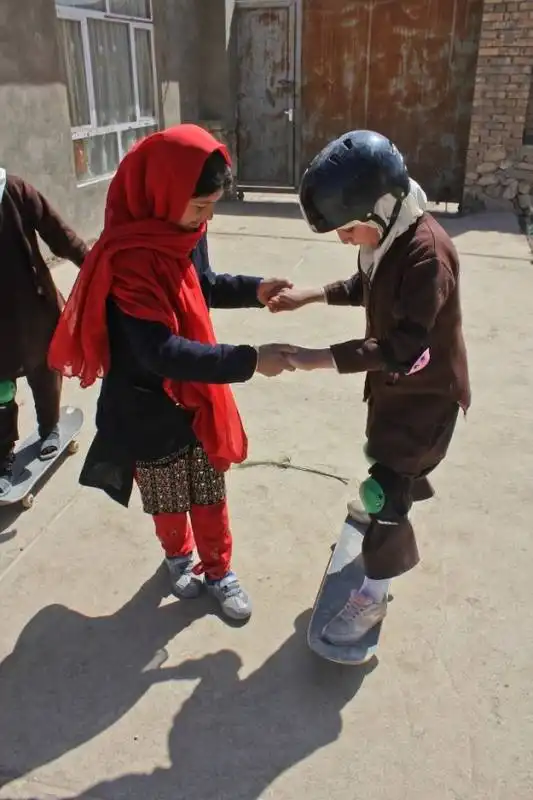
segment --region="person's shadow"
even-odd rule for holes
[[[375,661],[361,668],[339,666],[317,659],[306,647],[306,631],[310,615],[307,611],[296,620],[295,633],[260,667],[247,678],[239,678],[240,658],[233,652],[224,650],[197,660],[186,661],[181,666],[158,669],[160,680],[199,679],[200,683],[177,715],[169,736],[169,753],[172,763],[169,768],[158,768],[149,774],[132,774],[93,786],[73,800],[88,800],[93,797],[109,800],[186,800],[193,797],[203,800],[257,800],[278,776],[314,752],[337,739],[342,731],[341,710],[357,693],[365,677],[376,665]]]
[[[159,607],[160,601],[168,592],[165,570],[161,567],[126,605],[110,616],[91,618],[60,605],[49,606],[39,611],[23,630],[12,653],[0,664],[0,786],[49,762],[90,740],[113,724],[133,706],[154,683],[172,677],[153,667],[166,661],[165,645],[196,619],[212,610],[208,601],[201,599],[192,603],[177,602]]]

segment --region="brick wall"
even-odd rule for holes
[[[485,0],[474,96],[463,205],[467,209],[512,204],[526,214],[531,208],[533,191],[533,140],[526,134],[533,133],[533,102],[529,102],[533,94],[533,0]]]

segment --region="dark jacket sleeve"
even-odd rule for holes
[[[33,187],[20,179],[16,179],[14,183],[22,200],[23,222],[28,223],[36,230],[53,254],[60,258],[69,260],[78,266],[82,264],[88,250],[86,243],[81,239],[75,233],[62,219],[43,196]]]
[[[210,266],[207,239],[205,234],[191,254],[192,260],[199,274],[201,287],[209,307],[218,308],[226,308],[263,307],[257,298],[257,290],[262,278],[249,276],[221,274],[214,273]]]
[[[327,285],[324,288],[327,305],[346,306],[363,306],[363,287],[360,273],[358,272],[348,280],[335,282]]]
[[[117,316],[123,331],[142,368],[161,377],[179,381],[191,381],[218,384],[227,384],[247,381],[253,376],[257,363],[257,352],[254,347],[246,345],[235,346],[222,344],[210,345],[197,342],[172,334],[166,326],[161,323],[143,320],[127,315],[117,309]]]
[[[413,259],[413,264],[406,271],[400,290],[395,313],[397,322],[386,337],[380,340],[373,339],[355,340],[332,346],[331,350],[339,373],[349,373],[382,370],[401,373],[408,372],[428,346],[430,333],[435,323],[436,318],[455,285],[455,279],[449,267],[441,262],[434,254],[421,252]]]

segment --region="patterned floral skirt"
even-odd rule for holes
[[[222,502],[226,496],[225,479],[224,474],[217,471],[212,467],[204,450],[199,444],[185,449],[175,454],[156,460],[136,462],[136,481],[139,487],[144,512],[151,515],[183,513],[190,511],[191,505],[207,506]]]

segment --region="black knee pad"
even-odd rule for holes
[[[15,400],[8,401],[10,402],[0,404],[0,417],[4,420],[18,419],[18,405]]]
[[[17,404],[14,400],[0,405],[0,461],[4,460],[11,452],[18,438],[18,408]]]

